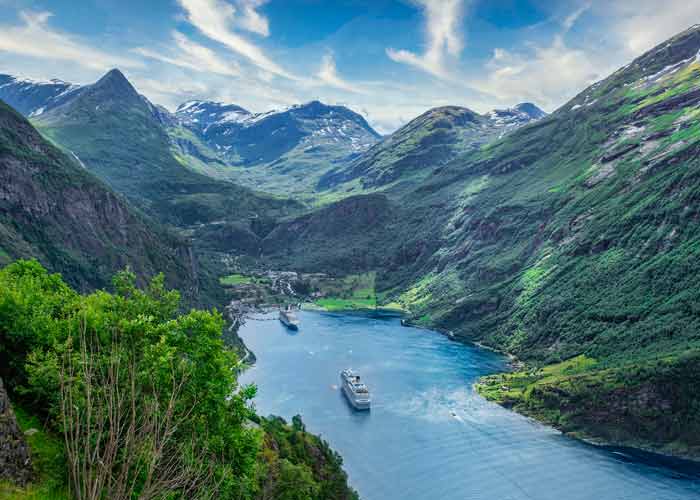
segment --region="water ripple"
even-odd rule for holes
[[[642,460],[579,443],[535,422],[482,400],[470,387],[479,376],[505,368],[505,361],[494,353],[456,344],[435,333],[400,326],[397,319],[372,319],[357,315],[322,314],[301,312],[302,327],[297,335],[291,337],[277,322],[248,322],[240,334],[259,359],[255,368],[244,373],[242,381],[258,384],[257,409],[263,414],[279,414],[288,419],[301,412],[309,430],[321,434],[342,456],[352,484],[366,500],[409,500],[418,499],[453,500],[676,500],[700,498],[700,478],[675,473],[649,459]],[[373,392],[373,410],[368,413],[355,413],[337,389],[339,370],[350,366],[359,370]]]

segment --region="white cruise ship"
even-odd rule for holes
[[[288,307],[288,308],[279,310],[279,320],[288,328],[294,330],[299,330],[300,321],[292,309]]]
[[[368,387],[360,381],[360,376],[350,369],[347,369],[340,372],[341,386],[343,392],[353,407],[358,410],[369,410],[371,405],[371,399]]]

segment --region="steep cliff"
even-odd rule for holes
[[[134,210],[119,196],[88,172],[76,161],[45,141],[29,122],[0,101],[0,261],[6,263],[15,258],[35,257],[53,271],[62,272],[68,281],[83,290],[106,286],[116,270],[129,267],[142,278],[163,271],[171,285],[180,287],[189,298],[196,299],[199,289],[198,264],[187,241],[170,233]]]

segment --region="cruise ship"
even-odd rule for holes
[[[353,407],[358,410],[370,410],[371,400],[370,393],[368,387],[360,381],[360,376],[350,369],[346,369],[341,372],[340,375],[342,390],[345,395]]]
[[[280,322],[290,329],[294,330],[298,330],[300,324],[299,320],[292,309],[288,307],[285,309],[281,309],[279,313],[279,318]]]

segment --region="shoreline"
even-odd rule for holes
[[[548,420],[543,415],[529,411],[525,408],[519,408],[516,403],[489,398],[482,390],[488,386],[482,381],[488,377],[508,374],[508,372],[498,372],[478,378],[472,385],[473,391],[482,398],[503,408],[556,431],[563,436],[594,447],[614,452],[625,451],[627,455],[634,455],[635,461],[641,457],[654,459],[665,464],[664,466],[675,470],[678,465],[693,469],[693,474],[700,478],[700,455],[669,450],[662,450],[652,445],[640,441],[630,440],[620,441],[612,440],[590,434],[584,427],[571,431],[564,430],[562,426]],[[473,343],[475,346],[501,354],[498,350],[483,346],[477,343]],[[678,461],[678,464],[668,464],[669,461]],[[514,355],[508,358],[517,359]],[[515,369],[512,373],[519,371]]]
[[[551,423],[539,419],[533,415],[519,411],[513,407],[509,407],[493,402],[500,406],[540,424],[555,430],[564,436],[589,446],[615,453],[625,451],[625,455],[631,456],[636,461],[648,462],[639,460],[643,457],[662,462],[664,467],[675,470],[677,466],[683,466],[694,469],[694,477],[700,478],[700,456],[665,451],[661,451],[656,448],[637,443],[611,441],[590,435],[582,430],[568,432]],[[674,464],[671,462],[679,462]]]
[[[379,313],[389,315],[395,315],[398,317],[404,316],[408,311],[396,308],[378,306],[376,307],[345,307],[331,308],[323,306],[313,302],[303,302],[301,309],[304,310],[316,312],[323,312],[344,314],[349,313],[360,313],[364,314]]]
[[[584,430],[569,432],[565,431],[556,425],[539,418],[534,414],[518,410],[514,405],[506,405],[489,399],[480,392],[478,388],[481,378],[472,384],[475,393],[486,400],[494,403],[509,411],[516,413],[554,430],[566,437],[587,445],[613,452],[622,452],[626,455],[631,455],[634,460],[644,461],[644,458],[662,462],[664,466],[675,471],[678,467],[683,468],[697,469],[693,473],[700,477],[700,457],[681,453],[663,452],[650,446],[637,443],[610,441],[587,434]],[[455,342],[496,353],[507,358],[509,366],[514,372],[525,368],[526,364],[514,355],[478,341],[473,341],[456,336],[453,332],[438,328],[418,325],[402,321],[402,326],[436,332]],[[407,313],[396,309],[370,308],[328,309],[313,303],[303,303],[301,309],[311,312],[316,312],[336,314],[357,314],[366,315],[381,314],[389,316],[402,317]],[[239,362],[239,370],[244,371],[256,364],[256,356],[247,346],[242,338],[235,332],[246,354]],[[667,463],[677,461],[678,463]],[[247,359],[252,356],[252,360]],[[494,373],[490,375],[499,375]]]

